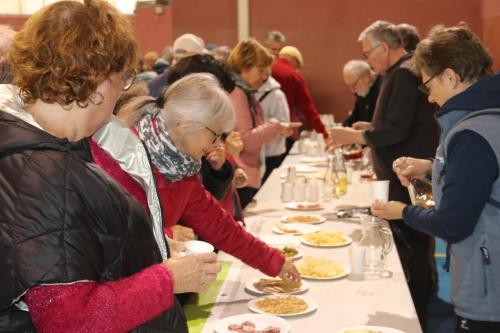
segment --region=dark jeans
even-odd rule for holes
[[[258,191],[259,190],[251,187],[243,187],[245,188],[237,189],[240,200],[241,205],[243,209],[250,203],[255,195]]]
[[[407,225],[401,220],[389,222],[393,233],[396,247],[408,284],[409,289],[413,300],[420,323],[422,327],[426,327],[426,315],[428,302],[431,294],[435,287],[435,265],[433,265],[434,258],[430,250],[433,244],[431,237],[414,229]],[[399,181],[392,179],[390,185],[389,200],[400,201],[409,204],[411,203],[407,189],[401,185]]]
[[[500,333],[500,322],[494,322],[476,321],[467,319],[457,316],[456,333]]]
[[[283,159],[283,155],[277,155],[279,156],[274,156],[266,157],[266,168],[262,181],[264,183],[270,175],[274,169],[278,168],[280,166]]]

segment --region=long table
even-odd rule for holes
[[[326,281],[308,281],[310,287],[305,295],[314,299],[319,305],[317,311],[308,315],[287,318],[291,325],[291,332],[310,333],[316,332],[335,333],[348,326],[363,325],[388,326],[409,333],[422,333],[397,252],[394,246],[386,261],[387,268],[393,273],[392,277],[368,281],[355,281],[348,277],[340,280]],[[219,260],[229,262],[230,266],[215,301],[211,306],[210,313],[201,330],[202,333],[212,333],[218,320],[230,316],[249,312],[246,304],[248,300],[256,297],[246,292],[244,286],[247,280],[264,275],[227,254],[222,252],[217,256]],[[286,158],[281,168],[273,172],[256,196],[256,204],[246,210],[246,222],[248,230],[258,236],[271,235],[273,225],[279,222],[280,217],[294,212],[285,209],[280,199],[281,180],[279,175],[285,171],[287,166],[299,164],[302,155],[291,155]],[[355,239],[359,239],[360,231],[359,222],[335,219],[332,213],[334,206],[348,204],[363,206],[369,206],[372,201],[371,184],[360,180],[359,174],[355,172],[346,195],[325,204],[325,209],[317,212],[329,217],[325,223],[318,225],[322,230],[341,231]],[[306,255],[327,258],[339,261],[349,266],[349,247],[337,248],[317,248],[301,245],[300,248]],[[199,304],[200,307],[208,304]]]

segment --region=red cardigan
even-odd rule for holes
[[[277,59],[272,66],[272,76],[281,84],[281,90],[285,93],[290,110],[290,116],[292,122],[307,120],[312,127],[316,132],[321,133],[327,138],[328,134],[321,120],[308,88],[302,75],[296,70],[284,59]],[[298,133],[295,133],[294,139],[298,139]]]
[[[265,274],[272,276],[278,275],[284,262],[285,258],[279,250],[270,247],[250,234],[227,213],[213,196],[205,189],[197,175],[188,177],[176,182],[169,182],[155,168],[154,173],[158,195],[162,206],[164,229],[166,233],[170,232],[170,228],[180,221],[186,226],[192,228],[195,233],[218,248],[232,255],[252,267],[260,270]],[[129,193],[133,194],[143,205],[147,207],[146,197],[140,185],[121,169],[118,163],[99,147],[93,143],[92,150],[95,162],[123,186]]]
[[[169,182],[159,172],[155,170],[155,178],[157,182],[157,189],[163,209],[163,219],[165,228],[171,227],[179,221],[185,226],[192,228],[195,233],[221,250],[230,254],[252,267],[258,269],[267,275],[274,276],[278,275],[284,262],[285,258],[279,250],[270,247],[249,233],[239,224],[223,209],[218,201],[205,189],[197,176],[191,176],[177,182]]]

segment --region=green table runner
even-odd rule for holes
[[[214,304],[221,290],[223,284],[226,278],[232,263],[225,261],[219,261],[222,267],[221,271],[214,282],[207,284],[204,291],[195,297],[194,297],[183,307],[186,315],[189,331],[191,333],[201,333],[212,310]]]

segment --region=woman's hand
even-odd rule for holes
[[[393,169],[403,186],[409,186],[412,179],[419,179],[424,178],[427,174],[431,173],[433,163],[429,160],[423,159],[419,159],[408,157],[400,157],[393,162]]]
[[[288,280],[299,281],[301,280],[300,274],[297,269],[293,262],[291,258],[286,258],[284,263],[279,274],[279,277],[284,280]]]
[[[390,220],[399,220],[403,218],[403,211],[406,206],[404,203],[396,201],[390,201],[386,203],[382,203],[377,201],[377,202],[373,203],[371,207],[371,211],[372,215],[376,216],[383,219]]]
[[[206,283],[214,281],[218,272],[221,270],[221,265],[216,262],[216,254],[212,252],[213,253],[194,254],[181,257],[167,259],[162,264],[172,273],[174,281],[174,293],[201,292]]]
[[[300,122],[288,122],[290,123],[281,122],[281,131],[280,135],[284,137],[288,137],[292,135],[294,132],[294,130],[302,126],[302,123]]]
[[[246,187],[248,184],[248,177],[244,170],[238,167],[237,167],[234,172],[233,184],[235,188],[239,189],[240,188]]]
[[[166,237],[169,248],[170,249],[171,257],[177,257],[182,256],[186,248],[184,242],[179,241]]]
[[[227,136],[225,140],[226,146],[227,151],[235,158],[238,158],[240,154],[244,148],[244,144],[241,138],[240,133],[233,131]]]
[[[190,228],[184,227],[179,225],[175,225],[171,228],[173,235],[173,239],[177,241],[184,242],[197,239],[194,233],[194,231]]]
[[[207,161],[214,170],[220,170],[224,164],[226,160],[226,149],[225,147],[222,143],[218,142],[214,144],[208,149],[208,150],[205,156]]]

